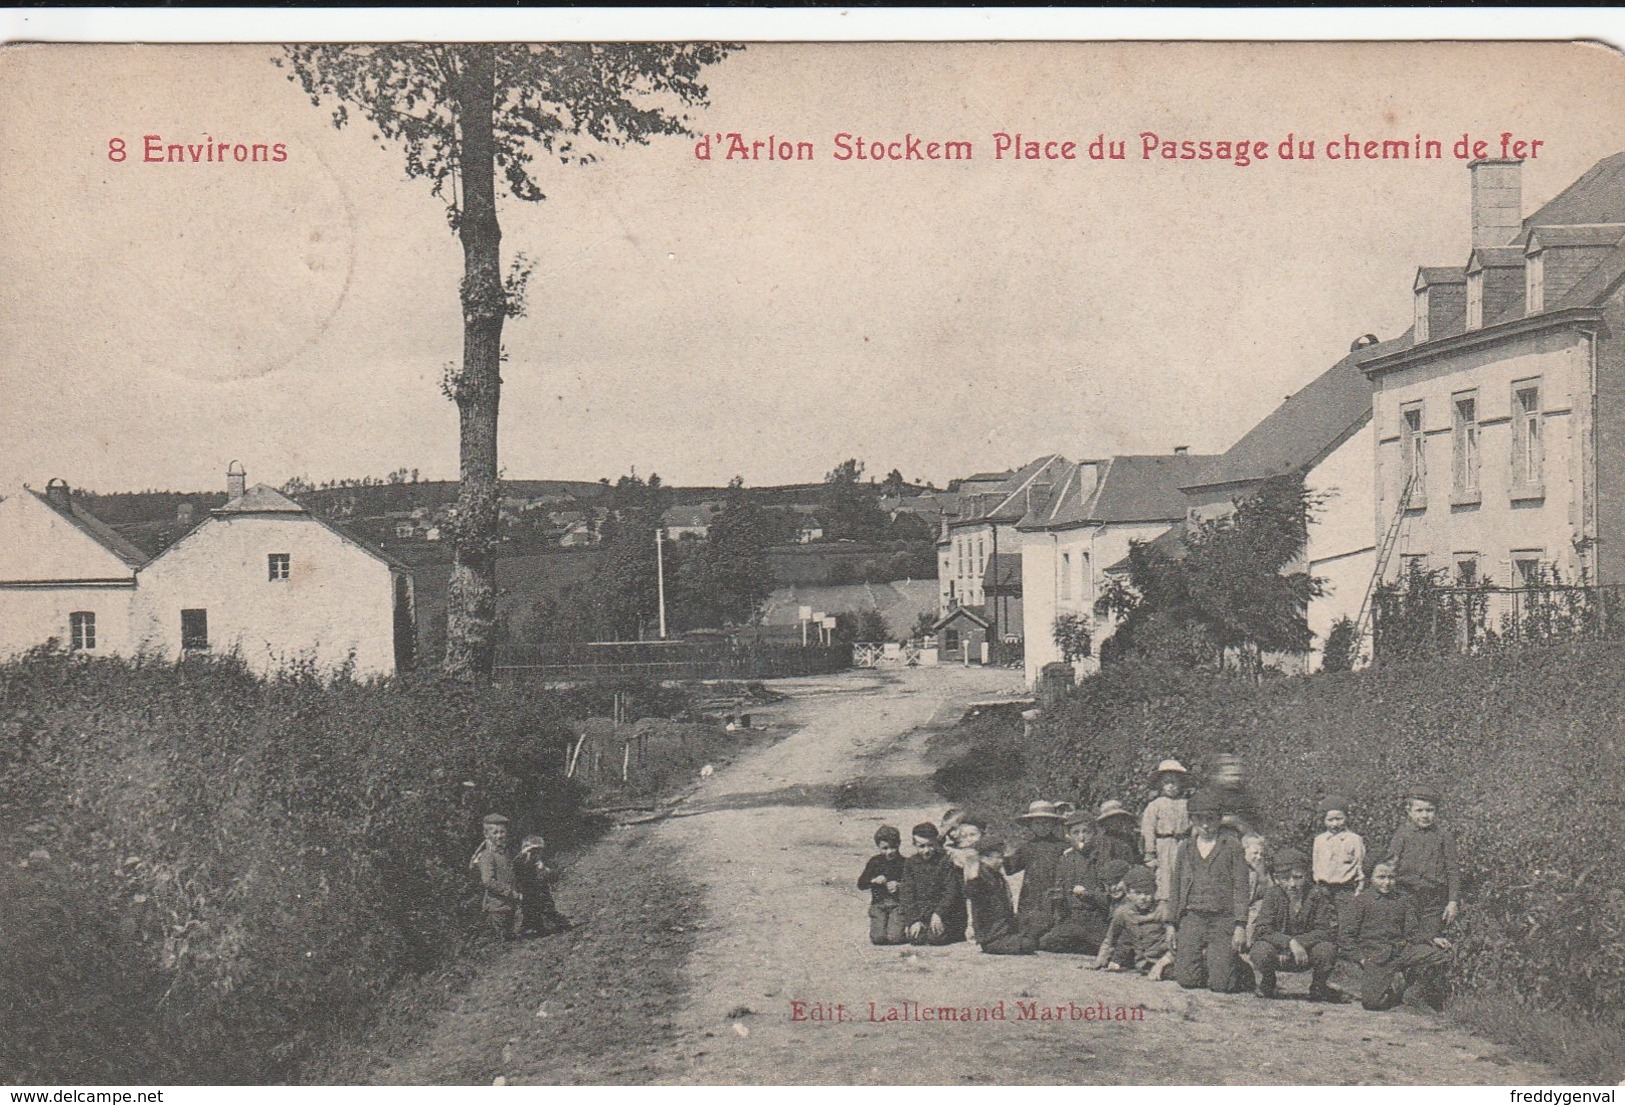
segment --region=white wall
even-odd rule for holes
[[[1309,628],[1314,635],[1309,670],[1319,670],[1325,636],[1333,624],[1342,617],[1356,619],[1375,564],[1376,535],[1372,521],[1376,497],[1372,473],[1375,444],[1373,422],[1368,422],[1306,475],[1306,489],[1327,496],[1326,503],[1309,527],[1306,557],[1310,574],[1325,579],[1327,595],[1311,601],[1308,612]]]
[[[0,502],[0,582],[102,579],[131,579],[134,573],[132,568],[73,523],[28,491],[19,490]]]
[[[53,637],[65,648],[71,644],[70,612],[89,612],[95,615],[96,641],[91,655],[129,655],[136,650],[130,634],[130,611],[136,588],[133,582],[122,586],[63,586],[15,588],[0,586],[0,660],[8,659]]]
[[[1509,561],[1512,550],[1541,549],[1569,580],[1580,574],[1573,541],[1582,534],[1581,447],[1589,432],[1589,353],[1584,338],[1571,332],[1548,332],[1501,343],[1493,348],[1468,350],[1379,376],[1375,397],[1377,498],[1373,528],[1378,535],[1391,524],[1406,477],[1400,410],[1411,401],[1422,400],[1426,459],[1426,509],[1410,512],[1385,577],[1394,579],[1403,571],[1403,555],[1426,554],[1429,569],[1451,568],[1458,553],[1477,553],[1480,574],[1503,586],[1514,583]],[[1544,499],[1511,501],[1512,381],[1540,377],[1544,450]],[[1453,504],[1453,395],[1476,387],[1480,429],[1479,504]]]
[[[212,518],[142,570],[131,624],[141,646],[173,658],[181,644],[181,609],[207,609],[210,652],[222,654],[237,650],[252,669],[265,673],[307,659],[326,671],[344,664],[353,650],[357,676],[392,674],[395,665],[391,567],[309,517],[238,515]],[[269,553],[288,553],[291,558],[290,579],[274,582],[267,577]]]

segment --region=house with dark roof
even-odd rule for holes
[[[1180,488],[1217,458],[1178,450],[1172,454],[1120,456],[1061,465],[1055,471],[1056,481],[1043,496],[1035,495],[1017,525],[1022,566],[1025,666],[1028,682],[1033,685],[1046,664],[1062,660],[1054,629],[1058,618],[1075,615],[1090,625],[1095,648],[1113,630],[1111,623],[1094,615],[1094,604],[1105,584],[1105,568],[1126,556],[1132,541],[1152,541],[1187,516],[1187,501]],[[1080,672],[1098,666],[1093,658],[1073,662]]]
[[[0,502],[0,653],[11,654],[54,638],[73,650],[99,655],[152,655],[175,658],[194,653],[237,654],[255,671],[265,674],[303,664],[326,674],[343,668],[360,677],[393,674],[410,661],[414,637],[413,582],[409,567],[342,530],[266,485],[246,486],[246,474],[235,462],[227,473],[228,501],[151,559],[75,503],[65,482],[52,479],[43,495],[26,488]]]
[[[1019,554],[1020,544],[1016,526],[1037,501],[1046,501],[1068,463],[1057,454],[1037,458],[1012,473],[981,473],[960,481],[956,514],[943,514],[938,542],[938,569],[939,616],[945,616],[961,606],[975,610],[989,624],[987,639],[997,645],[1016,645],[1024,633],[1019,562],[1011,560],[1011,554]],[[985,585],[990,564],[1003,565],[994,584],[995,602]]]
[[[321,673],[347,669],[360,678],[392,675],[410,663],[415,631],[413,580],[408,566],[344,531],[264,483],[248,487],[240,464],[228,471],[228,500],[188,534],[141,567],[131,620],[132,634],[140,651],[172,658],[199,652],[240,655],[251,669],[264,674],[307,664]]]
[[[99,654],[132,652],[130,622],[137,572],[149,559],[141,550],[75,503],[68,484],[53,478],[42,493],[23,486],[0,502],[0,658],[6,658],[53,639],[69,648]]]
[[[1372,387],[1361,366],[1375,358],[1405,346],[1410,336],[1383,342],[1367,334],[1355,341],[1349,353],[1285,400],[1225,452],[1199,468],[1190,482],[1180,487],[1188,502],[1187,524],[1212,520],[1232,513],[1237,502],[1256,492],[1265,481],[1280,476],[1299,476],[1323,504],[1311,520],[1303,562],[1290,566],[1324,580],[1326,595],[1311,601],[1307,615],[1316,642],[1304,662],[1309,671],[1318,669],[1321,646],[1332,625],[1341,617],[1357,618],[1374,567],[1376,539],[1372,522],[1375,504],[1370,465],[1375,446],[1372,431]],[[1155,541],[1170,555],[1181,555],[1186,524],[1180,524]],[[1127,572],[1127,559],[1108,567],[1108,573]]]
[[[1412,286],[1415,324],[1410,334],[1359,365],[1373,386],[1375,534],[1399,524],[1395,555],[1383,568],[1388,579],[1412,567],[1449,571],[1458,579],[1515,585],[1555,571],[1568,580],[1625,583],[1625,152],[1606,157],[1532,214],[1523,216],[1521,162],[1483,159],[1468,166],[1471,225],[1465,260],[1459,267],[1423,266]]]

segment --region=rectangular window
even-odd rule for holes
[[[1454,397],[1453,454],[1453,489],[1456,498],[1476,498],[1479,488],[1479,432],[1476,403],[1476,393],[1466,393]]]
[[[1537,586],[1541,584],[1544,576],[1543,567],[1544,550],[1521,550],[1512,552],[1511,557],[1513,568],[1513,585],[1523,587]]]
[[[1527,258],[1525,270],[1526,282],[1526,316],[1539,313],[1544,310],[1544,287],[1543,266],[1544,252],[1537,252]]]
[[[1455,555],[1455,584],[1460,587],[1471,587],[1476,585],[1478,581],[1478,553],[1459,553]]]
[[[183,650],[204,650],[209,648],[207,613],[206,609],[182,609],[181,614],[181,646]]]
[[[1483,327],[1483,292],[1484,274],[1481,270],[1467,275],[1467,300],[1465,330],[1472,331]]]
[[[1541,416],[1540,389],[1538,381],[1520,381],[1513,384],[1512,417],[1512,480],[1514,497],[1533,497],[1543,492],[1543,450]]]
[[[273,582],[286,580],[290,579],[291,561],[290,553],[270,553],[268,557],[268,579]]]
[[[1429,341],[1428,291],[1420,290],[1414,294],[1414,344],[1421,344]]]
[[[1072,570],[1070,553],[1062,553],[1060,567],[1060,583],[1059,590],[1060,598],[1064,601],[1070,600],[1072,596]]]
[[[976,574],[981,575],[985,570],[985,556],[983,539],[978,536],[976,544]]]
[[[1425,441],[1422,403],[1416,402],[1402,408],[1402,448],[1404,452],[1406,485],[1409,489],[1409,496],[1405,503],[1406,508],[1426,508],[1426,464]]]
[[[70,619],[71,650],[94,650],[96,646],[96,625],[94,612],[71,612]]]

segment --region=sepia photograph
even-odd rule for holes
[[[736,40],[290,41],[283,43],[6,42],[0,54],[0,1081],[11,1087],[122,1087],[143,1103],[164,1087],[821,1086],[1349,1086],[1614,1087],[1625,1078],[1625,64],[1603,41],[784,41]]]

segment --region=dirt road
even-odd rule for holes
[[[1322,1006],[1293,997],[1267,1002],[1248,995],[1215,995],[1092,970],[1073,956],[988,957],[970,943],[941,949],[882,948],[867,943],[866,897],[854,887],[876,827],[884,821],[903,828],[941,814],[943,802],[931,793],[925,747],[933,728],[952,724],[969,701],[1019,687],[1010,671],[922,669],[885,677],[860,672],[784,685],[793,698],[757,718],[794,732],[717,773],[669,821],[612,835],[671,859],[706,917],[681,967],[681,994],[645,1047],[566,1056],[531,1033],[543,954],[528,947],[497,959],[417,1057],[377,1072],[378,1081],[445,1081],[424,1058],[456,1052],[455,1035],[481,1023],[483,1002],[518,1007],[492,1073],[514,1081],[803,1084],[1158,1083],[1543,1083],[1552,1072],[1505,1056],[1501,1048],[1409,1011],[1373,1015],[1354,1006]],[[986,1021],[870,1020],[948,1008],[989,1011]],[[1283,975],[1290,994],[1302,994],[1302,978]],[[569,883],[560,890],[561,906],[572,909]]]

